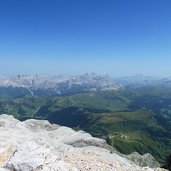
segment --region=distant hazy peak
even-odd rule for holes
[[[58,76],[38,75],[26,75],[22,74],[11,77],[0,78],[0,86],[3,87],[20,87],[34,89],[44,88],[42,89],[54,88],[58,89],[60,92],[61,86],[66,88],[67,89],[72,89],[72,87],[76,88],[80,89],[79,88],[87,90],[92,89],[102,89],[100,90],[107,89],[111,89],[116,90],[121,86],[115,82],[107,75],[98,75],[94,73],[88,74],[87,72],[86,74],[77,76]]]

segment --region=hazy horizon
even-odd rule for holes
[[[171,71],[170,67],[171,59],[171,0],[159,0],[153,1],[145,0],[141,1],[133,0],[85,0],[81,1],[77,0],[72,1],[68,0],[61,1],[51,0],[19,0],[15,1],[11,0],[1,0],[0,5],[0,75],[33,74],[38,74],[43,73],[53,75],[76,75],[94,72],[98,74],[108,74],[113,77],[129,76],[139,74],[164,77],[171,76]]]
[[[57,77],[63,77],[82,76],[86,74],[90,74],[88,75],[94,74],[98,76],[108,76],[113,79],[118,79],[131,78],[136,80],[137,79],[150,79],[148,80],[153,79],[151,80],[169,79],[171,78],[171,75],[166,76],[146,75],[142,74],[126,75],[121,75],[119,76],[111,75],[107,73],[103,73],[89,72],[84,72],[86,73],[72,74],[64,74],[58,73],[54,74],[53,72],[53,74],[47,73],[24,73],[8,74],[0,74],[0,78],[12,78],[20,75],[29,76],[36,76],[36,75],[40,76]]]

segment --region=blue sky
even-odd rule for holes
[[[26,73],[30,74],[37,73],[62,74],[81,74],[86,72],[107,73],[113,76],[118,76],[139,74],[161,76],[166,76],[171,75],[171,0],[60,0],[0,0],[0,74],[11,74]]]

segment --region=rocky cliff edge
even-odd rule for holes
[[[17,120],[12,116],[3,114],[4,115],[0,115],[0,171],[5,171],[9,170],[16,171],[72,171],[139,171],[160,171],[164,169],[157,168],[141,167],[137,165],[133,162],[128,159],[129,157],[121,154],[114,150],[106,144],[105,140],[94,138],[89,134],[85,132],[81,131],[77,132],[70,128],[57,125],[51,124],[47,121],[43,120],[36,120],[32,119],[21,122]]]

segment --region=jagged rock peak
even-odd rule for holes
[[[83,131],[77,131],[77,132],[70,128],[57,125],[56,124],[52,125],[48,121],[42,120],[36,120],[32,119],[21,122],[15,119],[11,116],[3,114],[4,115],[0,115],[0,171],[14,170],[17,171],[48,171],[52,170],[59,171],[85,171],[89,170],[94,171],[100,170],[109,171],[113,171],[117,170],[122,171],[152,171],[157,169],[152,169],[148,167],[141,167],[132,162],[121,155],[117,152],[113,150],[106,144],[105,140],[100,139],[92,137],[91,135]]]
[[[94,73],[89,74],[87,73],[83,75],[73,76],[58,76],[38,75],[25,75],[23,74],[11,77],[0,77],[0,86],[3,87],[20,87],[33,89],[37,89],[41,88],[45,89],[52,88],[56,88],[60,90],[60,86],[70,89],[71,88],[77,86],[77,88],[92,89],[92,88],[103,89],[112,89],[116,90],[116,89],[120,88],[120,85],[117,83],[107,75],[98,75]]]

